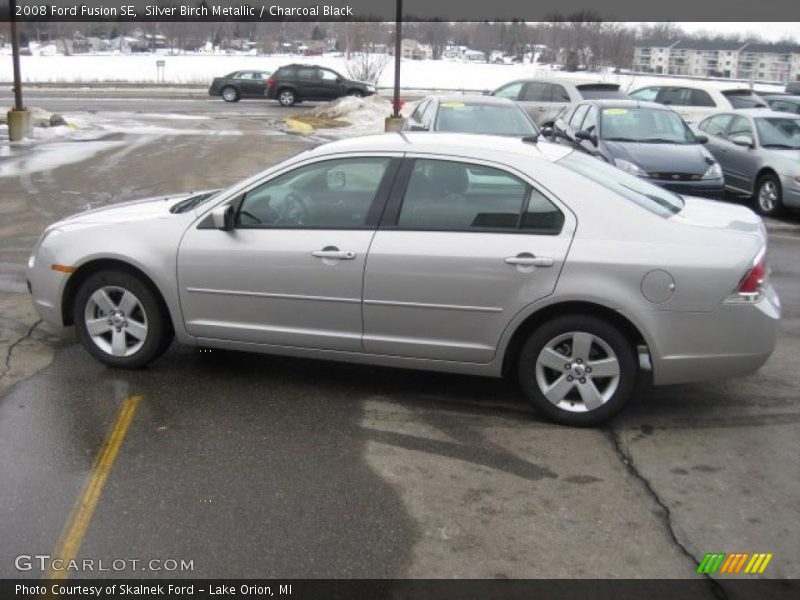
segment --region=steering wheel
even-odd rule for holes
[[[296,192],[292,191],[285,196],[279,207],[269,207],[277,213],[277,217],[272,224],[304,225],[308,212],[304,199]]]

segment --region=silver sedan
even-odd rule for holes
[[[372,136],[331,143],[300,154],[224,191],[143,200],[78,214],[47,227],[29,260],[28,277],[36,311],[46,320],[60,326],[75,325],[79,339],[92,355],[112,367],[139,368],[158,358],[175,338],[183,344],[490,376],[515,375],[535,408],[551,420],[574,425],[596,424],[612,416],[626,403],[642,370],[649,369],[656,385],[738,376],[756,371],[772,353],[780,310],[778,298],[767,280],[766,235],[761,219],[746,208],[680,196],[562,146],[490,136],[407,133]]]

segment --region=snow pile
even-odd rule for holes
[[[312,109],[309,113],[314,117],[321,119],[344,120],[351,126],[333,130],[326,130],[326,134],[331,133],[338,137],[343,136],[349,137],[355,134],[364,133],[378,133],[384,131],[386,117],[392,115],[392,106],[389,101],[377,95],[362,98],[351,96],[343,97],[320,105]]]

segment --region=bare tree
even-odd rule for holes
[[[391,60],[387,54],[380,54],[374,53],[362,52],[360,53],[353,53],[346,64],[346,70],[349,77],[355,80],[371,83],[377,85],[382,73]]]

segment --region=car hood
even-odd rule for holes
[[[719,229],[725,229],[737,231],[766,238],[766,231],[762,219],[747,207],[690,196],[683,196],[685,204],[682,210],[670,219],[687,225]]]
[[[617,142],[608,141],[603,143],[612,157],[626,160],[635,164],[649,173],[656,172],[685,173],[704,174],[713,159],[708,151],[701,144],[675,144],[653,143]]]
[[[205,192],[194,192],[159,196],[109,205],[93,209],[88,205],[85,211],[70,216],[54,224],[51,228],[61,228],[78,225],[112,224],[156,218],[168,218],[173,216],[169,209],[179,201],[215,190],[209,190]]]

